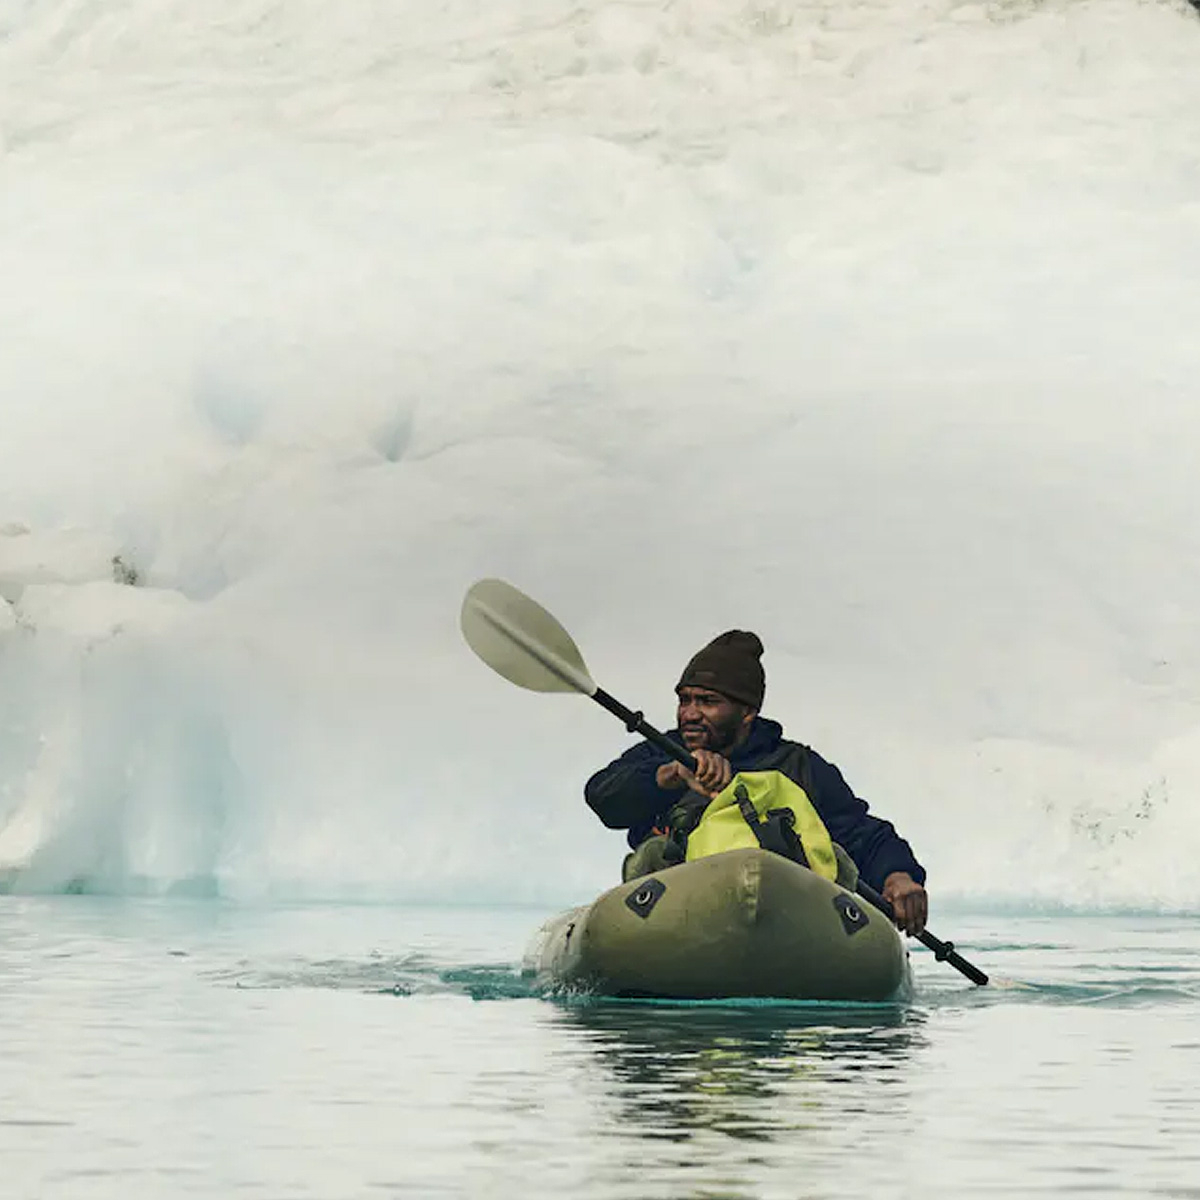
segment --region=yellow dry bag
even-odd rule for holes
[[[722,791],[710,801],[687,839],[686,856],[687,861],[734,849],[760,846],[805,863],[816,873],[830,880],[837,880],[837,860],[830,836],[805,791],[795,782],[778,771],[739,772]]]

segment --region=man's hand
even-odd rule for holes
[[[896,926],[911,937],[924,931],[928,913],[928,896],[926,890],[905,872],[893,872],[884,881],[882,896],[892,905]]]
[[[691,752],[698,765],[694,774],[680,763],[672,760],[657,769],[656,782],[660,788],[671,790],[686,786],[692,790],[711,798],[726,787],[732,777],[732,770],[729,761],[719,754],[708,750],[698,749]]]

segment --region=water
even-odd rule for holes
[[[913,1002],[894,1006],[646,1003],[537,997],[519,974],[520,949],[545,913],[535,909],[423,908],[392,906],[244,906],[208,901],[9,896],[0,901],[0,1031],[6,1054],[0,1089],[0,1147],[7,1197],[51,1200],[170,1196],[291,1198],[575,1196],[593,1198],[925,1196],[1057,1194],[1186,1197],[1200,1192],[1200,1047],[1194,1019],[1200,988],[1200,937],[1185,918],[946,915],[934,926],[993,974],[992,986],[976,990],[917,948]]]

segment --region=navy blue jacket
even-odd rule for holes
[[[887,876],[896,871],[907,872],[917,883],[925,883],[926,873],[891,823],[871,815],[865,802],[853,793],[837,768],[807,747],[784,739],[781,724],[761,717],[754,720],[749,737],[728,756],[733,771],[778,770],[801,785],[821,817],[832,839],[846,850],[857,865],[864,881],[880,890]],[[641,742],[590,778],[585,787],[585,801],[608,828],[629,829],[628,840],[631,847],[639,845],[657,825],[664,824],[667,811],[682,798],[681,790],[660,790],[655,780],[657,769],[669,760],[663,752],[648,742]],[[683,746],[677,728],[666,735]]]

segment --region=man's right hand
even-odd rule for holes
[[[698,749],[691,752],[697,763],[696,772],[690,771],[679,762],[671,761],[657,769],[656,782],[661,789],[673,790],[685,786],[703,795],[713,797],[727,786],[733,774],[729,761],[719,754],[712,751]]]

